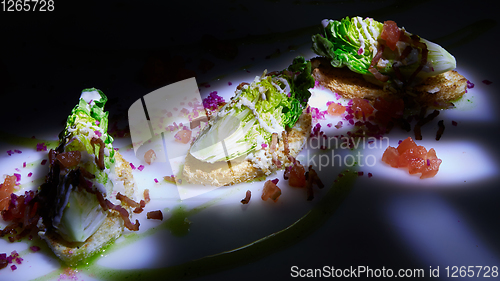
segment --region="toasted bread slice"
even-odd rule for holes
[[[357,98],[362,98],[374,101],[377,97],[390,98],[394,97],[396,93],[387,90],[364,79],[362,75],[349,70],[348,68],[338,68],[332,67],[327,59],[319,57],[311,60],[313,67],[313,77],[323,86],[331,91],[339,94],[348,99]],[[454,70],[453,70],[434,76],[428,78],[421,83],[409,89],[406,93],[414,97],[416,102],[422,106],[440,106],[444,104],[458,99],[464,95],[467,87],[467,79]]]
[[[264,149],[258,150],[247,157],[242,157],[227,162],[223,161],[210,164],[199,160],[195,158],[188,153],[183,171],[183,175],[189,183],[217,186],[221,186],[235,184],[250,181],[260,177],[268,175],[279,169],[272,161],[272,156],[269,145]],[[287,131],[287,137],[289,148],[289,156],[296,157],[302,149],[310,134],[312,117],[310,113],[304,112],[291,130]],[[276,159],[280,161],[282,166],[287,166],[291,164],[287,156],[284,152],[284,142],[279,135],[280,140],[276,148],[275,155]]]
[[[61,238],[57,233],[41,231],[37,233],[44,240],[45,240],[56,256],[69,266],[75,266],[80,262],[96,254],[120,237],[124,229],[124,222],[120,215],[115,211],[109,210],[108,216],[94,234],[89,237],[84,243],[70,243]],[[132,171],[128,162],[124,160],[120,153],[116,150],[115,155],[115,166],[114,171],[119,181],[123,181],[125,196],[133,199],[136,188],[133,179]],[[128,210],[131,215],[130,209]]]

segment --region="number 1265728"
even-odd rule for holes
[[[49,12],[54,11],[55,7],[54,0],[1,0],[2,11],[7,12]]]
[[[494,277],[494,278],[499,276],[498,270],[498,266],[491,266],[493,267],[487,266],[448,266],[444,269],[446,269],[446,276],[449,277]]]

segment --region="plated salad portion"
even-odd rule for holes
[[[453,70],[456,66],[456,60],[448,51],[436,44],[409,32],[395,22],[389,20],[382,23],[371,18],[351,17],[346,17],[340,20],[323,20],[324,34],[317,34],[312,36],[312,50],[321,57],[313,62],[316,69],[315,78],[327,87],[345,96],[373,99],[380,96],[385,97],[398,93],[404,93],[406,98],[411,98],[420,104],[432,106],[446,107],[451,102],[461,97],[465,92],[467,79]],[[358,86],[349,88],[350,83]]]
[[[121,202],[135,197],[135,186],[130,166],[113,147],[113,139],[108,133],[108,112],[103,110],[108,98],[99,90],[93,88],[83,90],[78,103],[74,108],[68,118],[64,129],[59,136],[59,144],[56,149],[51,149],[48,154],[49,172],[44,183],[35,191],[28,192],[21,196],[12,195],[17,199],[11,201],[7,209],[2,211],[3,219],[12,223],[2,231],[2,235],[12,235],[14,241],[33,231],[38,231],[38,235],[45,240],[56,256],[69,265],[74,265],[95,254],[122,234],[125,226],[131,230],[138,230],[139,222],[131,223],[131,208],[126,205],[122,207]]]
[[[311,123],[310,113],[306,109],[310,94],[309,89],[314,86],[314,80],[311,74],[311,63],[302,57],[297,57],[289,67],[282,71],[269,73],[265,71],[261,76],[257,76],[252,83],[242,83],[238,86],[234,97],[226,104],[212,114],[208,124],[193,143],[186,158],[183,174],[189,182],[219,186],[244,182],[269,174],[291,164],[289,157],[295,157],[300,151],[310,133]]]

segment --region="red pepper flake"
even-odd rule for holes
[[[484,79],[486,80],[484,80],[481,82],[487,85],[489,85],[493,83],[492,81],[488,80]]]
[[[41,162],[41,165],[45,165],[47,161],[47,159],[43,159]]]

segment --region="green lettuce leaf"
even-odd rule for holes
[[[108,98],[99,90],[93,88],[83,90],[78,103],[68,117],[64,131],[60,134],[60,143],[59,152],[80,151],[82,156],[79,165],[67,173],[61,173],[56,193],[52,222],[54,229],[68,242],[83,242],[98,229],[106,217],[106,213],[99,204],[95,194],[90,193],[83,189],[78,187],[80,178],[78,168],[81,167],[96,177],[88,180],[92,183],[93,188],[108,195],[113,192],[113,184],[108,175],[114,170],[115,157],[114,159],[113,138],[107,133],[108,121],[108,112],[103,110]],[[101,170],[97,165],[95,159],[99,154],[99,145],[92,146],[91,140],[96,137],[102,139],[104,143],[104,159],[105,169]]]
[[[200,160],[210,163],[231,160],[251,152],[264,143],[269,143],[273,132],[280,134],[288,127],[293,127],[307,105],[310,94],[309,89],[314,86],[314,80],[311,75],[311,63],[302,57],[296,57],[288,68],[282,71],[277,75],[266,75],[266,72],[251,83],[236,91],[235,97],[219,111],[216,118],[212,119],[193,144],[190,151],[191,155]]]
[[[329,20],[324,26],[324,35],[317,34],[312,36],[312,49],[316,54],[330,59],[330,62],[333,67],[347,67],[352,71],[363,75],[373,82],[373,75],[369,70],[372,60],[376,54],[378,47],[381,42],[380,36],[383,30],[384,24],[370,18],[353,17],[353,18],[346,17],[340,20]],[[422,71],[418,72],[417,77],[422,79],[431,76],[437,75],[456,68],[456,62],[454,57],[443,48],[436,44],[422,38],[420,38],[420,42],[425,43],[429,52],[427,60],[428,64]],[[421,52],[414,52],[403,62],[398,61],[395,52],[401,53],[406,45],[402,44],[396,50],[391,52],[389,48],[385,48],[383,58],[384,62],[382,66],[379,65],[378,69],[382,74],[390,76],[393,80],[397,76],[394,69],[394,63],[397,64],[400,72],[404,78],[409,78],[419,66],[421,58]],[[405,32],[410,36],[412,34]]]

